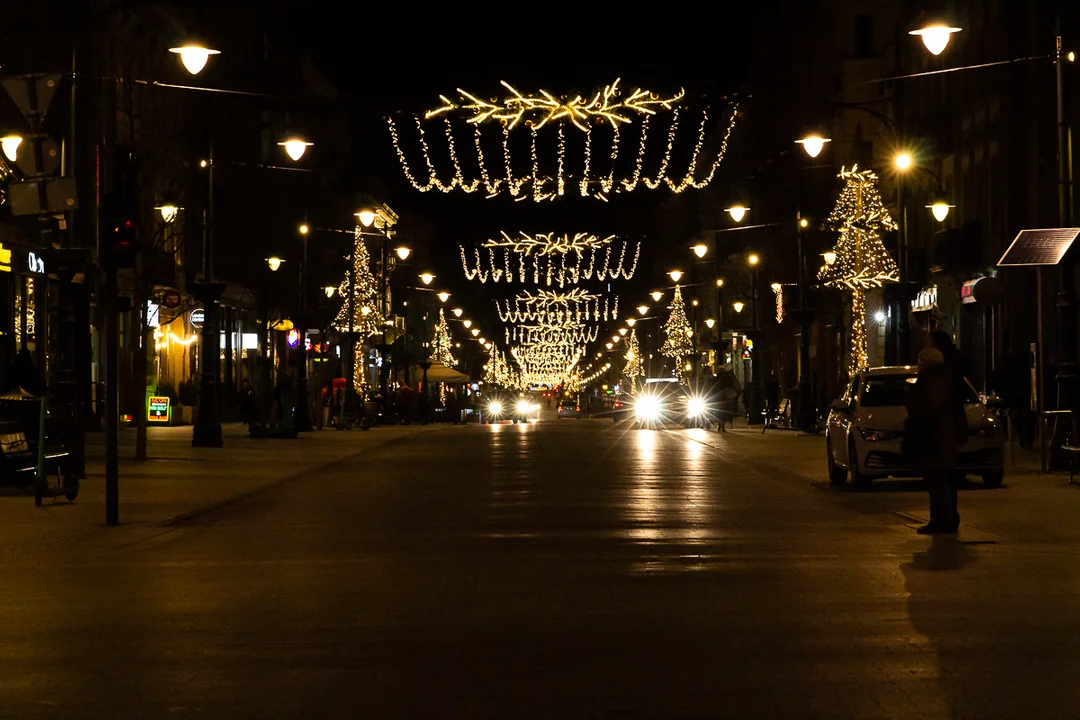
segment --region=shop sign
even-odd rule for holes
[[[287,343],[290,348],[294,348],[298,347],[299,343],[299,337],[300,335],[298,329],[293,328],[288,331],[286,337]]]
[[[189,320],[192,326],[197,329],[202,328],[204,321],[204,308],[194,308],[189,315]]]
[[[147,414],[147,422],[154,424],[169,424],[171,416],[171,400],[167,397],[159,397],[153,396],[148,399]]]
[[[983,277],[964,282],[961,288],[961,303],[966,304],[1003,302],[1005,295],[1004,285],[998,278],[988,277]]]
[[[162,297],[162,305],[169,309],[174,309],[180,306],[181,301],[181,297],[180,293],[174,290],[170,290],[165,292]]]
[[[913,312],[918,312],[931,310],[937,307],[937,286],[926,288],[919,292],[915,299],[911,301],[911,307]]]
[[[147,300],[147,326],[151,328],[156,328],[160,327],[160,306],[154,302]]]
[[[12,252],[1,244],[0,245],[0,272],[11,272],[12,270],[11,260],[12,256]]]
[[[45,263],[43,258],[31,251],[27,255],[27,272],[34,274],[45,274]]]

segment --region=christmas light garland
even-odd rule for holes
[[[449,326],[445,316],[444,310],[440,307],[439,312],[439,317],[434,329],[431,347],[433,348],[432,357],[435,361],[441,363],[447,367],[456,367],[458,363],[452,352],[453,344]]]
[[[639,378],[644,375],[644,368],[638,340],[636,336],[636,329],[632,328],[627,343],[627,351],[624,356],[626,363],[623,369],[622,373],[629,383],[631,393],[636,392],[639,384]]]
[[[599,294],[586,292],[579,287],[563,293],[541,290],[535,295],[527,291],[519,294],[511,301],[495,301],[500,320],[504,322],[553,321],[560,323],[579,323],[593,321],[614,320],[618,318],[618,296],[612,304],[607,296],[602,298]]]
[[[601,249],[579,250],[556,254],[548,252],[524,253],[508,249],[496,250],[494,246],[485,244],[482,249],[486,251],[486,263],[480,247],[473,249],[474,264],[471,265],[464,246],[459,247],[463,271],[466,279],[486,282],[527,283],[531,277],[533,283],[550,287],[557,284],[560,288],[587,280],[605,281],[632,278],[636,271],[641,251],[640,243],[635,243],[633,260],[627,263],[627,253],[628,243],[623,242],[618,248],[615,261],[612,244]],[[599,252],[603,252],[603,263],[597,268],[597,260]]]
[[[540,97],[522,95],[504,83],[513,93],[512,97],[486,102],[459,90],[469,103],[459,105],[441,95],[444,105],[426,113],[425,120],[441,120],[446,138],[446,149],[453,175],[446,182],[439,177],[420,116],[414,116],[416,136],[428,175],[426,182],[415,176],[402,147],[398,124],[392,117],[387,119],[392,142],[406,178],[417,191],[426,192],[435,189],[446,194],[456,189],[468,193],[483,190],[488,198],[505,192],[517,200],[549,201],[565,196],[568,187],[576,186],[580,195],[605,200],[608,194],[632,192],[642,181],[651,190],[665,186],[675,193],[708,187],[724,157],[738,114],[738,103],[732,103],[730,117],[716,156],[703,174],[698,171],[709,123],[708,110],[702,110],[697,139],[682,178],[673,180],[669,173],[680,122],[680,107],[674,104],[684,98],[682,93],[671,98],[642,100],[638,89],[618,105],[623,109],[631,108],[643,115],[636,158],[632,160],[633,172],[629,177],[617,178],[621,126],[631,122],[631,118],[614,112],[611,99],[617,92],[617,81],[588,102],[578,97],[570,101],[559,100],[544,91]],[[475,156],[470,162],[476,166],[477,176],[468,179],[460,161],[449,115],[460,109],[473,115],[466,120],[473,126]],[[645,174],[643,168],[648,142],[650,122],[659,111],[670,114],[665,151],[655,177]],[[530,135],[530,174],[515,178],[509,133],[529,114],[542,115],[538,122],[526,120]],[[499,121],[502,135],[504,177],[493,177],[484,156],[481,127],[491,120]],[[610,165],[608,172],[595,175],[593,124],[607,124],[611,124]],[[556,123],[554,176],[541,172],[541,154],[538,147],[539,131],[550,122]],[[571,122],[585,133],[581,161],[569,170],[563,120]]]

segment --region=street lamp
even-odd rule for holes
[[[655,291],[650,294],[654,302],[660,302],[663,297],[663,291]]]
[[[644,305],[641,305],[636,308],[640,315],[644,316],[648,311],[649,310],[648,306]]]
[[[706,326],[710,329],[711,329],[715,326],[715,322],[717,322],[712,318],[707,318],[705,321]]]
[[[699,259],[704,258],[708,251],[708,246],[702,244],[698,244],[690,248],[693,252]]]
[[[307,148],[313,146],[313,143],[297,138],[291,138],[276,144],[283,147],[288,157],[294,161],[299,161],[304,155]]]
[[[736,313],[741,313],[745,306],[744,302],[739,301],[733,302],[733,307]]]
[[[17,156],[17,151],[23,139],[21,136],[13,135],[8,135],[0,138],[0,148],[10,162],[16,162]]]
[[[682,271],[678,270],[673,270],[668,272],[669,278],[670,276],[673,282],[678,283],[683,275]]]
[[[724,279],[722,278],[717,278],[716,283],[716,287],[721,289],[724,285]]]
[[[154,209],[158,210],[163,221],[167,224],[173,222],[177,216],[179,209],[176,205],[169,204],[155,207]]]
[[[374,222],[376,215],[375,211],[365,208],[353,214],[358,218],[361,225],[366,228],[370,228]]]
[[[948,216],[951,208],[956,206],[949,204],[943,193],[938,192],[935,197],[932,203],[926,207],[930,209],[934,218],[939,222],[944,222]]]
[[[736,204],[725,209],[734,222],[738,223],[742,221],[749,209],[749,208],[741,204]]]
[[[905,172],[913,167],[914,161],[912,155],[906,151],[900,151],[893,157],[893,162],[895,169],[901,172]]]
[[[828,251],[821,254],[826,265],[832,265],[836,263],[837,256],[835,251]]]
[[[436,294],[441,303],[445,303],[450,296],[450,292],[443,291]]]
[[[467,329],[471,328],[472,322],[472,321],[468,319],[467,319],[463,321],[463,326]]]
[[[948,26],[940,23],[926,26],[915,30],[909,31],[909,35],[920,36],[927,50],[935,56],[940,55],[946,48],[950,40],[953,33],[960,32],[962,28]]]
[[[304,236],[308,235],[310,231],[310,227],[306,223],[302,223],[298,228],[299,233]]]
[[[751,253],[747,258],[748,265],[753,266],[751,267],[758,265],[760,261],[759,255]]]
[[[625,320],[628,326],[632,328],[636,323],[637,319],[631,316],[632,317],[627,317]]]
[[[325,286],[323,289],[325,294],[327,298],[332,298],[336,291],[336,288],[333,286]]]
[[[479,328],[472,328],[470,332],[474,336],[472,337],[477,337],[481,334],[479,333],[481,332]]]
[[[455,317],[459,318],[461,317],[463,313],[463,309],[461,308],[454,308],[452,311]]]
[[[403,261],[407,260],[407,259],[411,253],[411,249],[407,247],[402,246],[395,249],[395,252],[400,260]]]
[[[816,158],[823,150],[825,143],[831,142],[831,138],[826,138],[816,133],[811,133],[794,142],[801,145],[803,149],[809,157]]]
[[[436,276],[429,272],[425,272],[418,276],[421,281],[425,286],[429,286]]]
[[[265,259],[271,271],[277,271],[285,260],[277,256],[273,256]]]
[[[220,51],[208,48],[195,44],[187,44],[180,47],[170,48],[169,52],[179,55],[182,63],[187,71],[192,75],[197,75],[205,67],[210,56],[220,54]]]
[[[627,334],[628,330],[627,328],[619,328],[618,332],[620,336],[624,336]]]

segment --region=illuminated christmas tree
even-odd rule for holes
[[[358,226],[354,234],[354,250],[352,254],[353,272],[356,282],[351,282],[350,274],[347,272],[338,289],[338,295],[342,300],[342,305],[332,325],[338,330],[344,332],[353,331],[359,335],[354,350],[357,361],[355,365],[354,382],[357,387],[363,387],[364,381],[363,342],[364,338],[379,334],[384,330],[382,316],[377,303],[378,288],[370,267],[370,259],[361,230]],[[350,284],[353,284],[353,301],[349,299]],[[350,327],[350,308],[352,312],[352,322]]]
[[[444,310],[440,307],[439,314],[439,318],[434,330],[434,334],[432,342],[433,354],[432,360],[441,363],[447,367],[456,367],[457,361],[452,352],[453,345],[449,327],[445,317]]]
[[[644,373],[639,344],[635,329],[631,329],[630,335],[627,342],[626,363],[623,370],[623,375],[626,377],[632,393],[637,391],[639,379]]]
[[[884,206],[877,188],[877,176],[871,170],[859,170],[855,164],[850,170],[843,167],[839,176],[846,182],[832,212],[822,225],[824,229],[838,231],[839,238],[832,254],[826,256],[826,264],[819,269],[818,277],[825,285],[852,290],[852,330],[848,365],[849,375],[868,367],[867,341],[865,323],[865,290],[900,280],[897,265],[884,246],[881,236],[883,232],[894,230],[898,227]]]
[[[674,295],[669,308],[671,312],[664,326],[665,339],[661,349],[661,353],[673,359],[679,375],[683,375],[684,359],[693,353],[693,344],[691,340],[691,329],[685,310],[685,304],[682,297],[680,286],[676,285]]]

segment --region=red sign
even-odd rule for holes
[[[181,296],[179,292],[175,291],[166,291],[162,298],[162,305],[167,308],[172,309],[179,307],[181,300]]]

